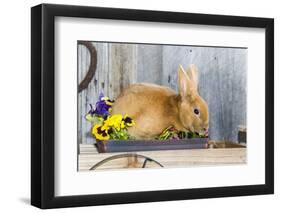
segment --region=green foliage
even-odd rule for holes
[[[110,139],[117,140],[127,140],[132,138],[130,136],[126,129],[120,129],[120,131],[118,131],[114,128],[111,128],[111,132],[112,131],[109,135],[110,135]]]
[[[85,117],[87,121],[91,122],[93,125],[102,124],[104,120],[102,117],[95,114],[93,114],[87,113]]]
[[[208,136],[204,135],[201,135],[197,133],[193,132],[190,132],[178,131],[171,126],[171,127],[166,128],[156,139],[160,140],[177,139],[183,139],[200,138],[205,138]]]

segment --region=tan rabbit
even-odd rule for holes
[[[120,114],[124,115],[127,114],[136,121],[136,125],[128,129],[129,133],[137,139],[151,139],[161,134],[164,129],[170,126],[172,126],[180,131],[189,131],[201,133],[205,133],[208,129],[209,121],[208,108],[207,104],[204,100],[198,93],[198,73],[196,65],[190,65],[186,73],[180,64],[178,71],[178,76],[179,94],[170,88],[153,84],[143,83],[132,84],[119,95],[114,104],[112,114]]]

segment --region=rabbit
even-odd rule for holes
[[[148,83],[140,83],[132,84],[119,95],[115,101],[112,109],[112,113],[115,114],[129,115],[136,123],[133,127],[129,127],[128,131],[130,135],[137,139],[153,139],[161,134],[167,127],[172,126],[179,131],[187,131],[196,132],[200,134],[207,132],[209,125],[209,117],[208,106],[205,100],[198,94],[198,68],[194,65],[190,65],[186,73],[183,67],[179,64],[178,73],[178,80],[179,94],[167,87]]]

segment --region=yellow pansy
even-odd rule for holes
[[[124,122],[126,126],[130,127],[135,125],[135,121],[126,114],[124,118],[123,119]]]
[[[108,116],[108,118],[104,121],[104,125],[107,129],[109,127],[113,127],[118,131],[120,131],[122,119],[122,115],[120,114],[114,114],[116,115]]]
[[[98,124],[96,125],[94,125],[92,129],[92,133],[98,141],[99,140],[109,140],[110,138],[109,133],[108,135],[107,130],[102,130],[102,125]]]
[[[121,126],[121,129],[124,129],[126,127],[125,122],[122,118],[121,124],[120,128]]]

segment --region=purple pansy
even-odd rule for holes
[[[97,108],[94,110],[94,114],[101,115],[99,116],[109,115],[109,110],[111,107],[111,105],[108,105],[104,99],[104,97],[103,93],[100,93],[99,100],[98,102],[97,100],[95,107]]]

